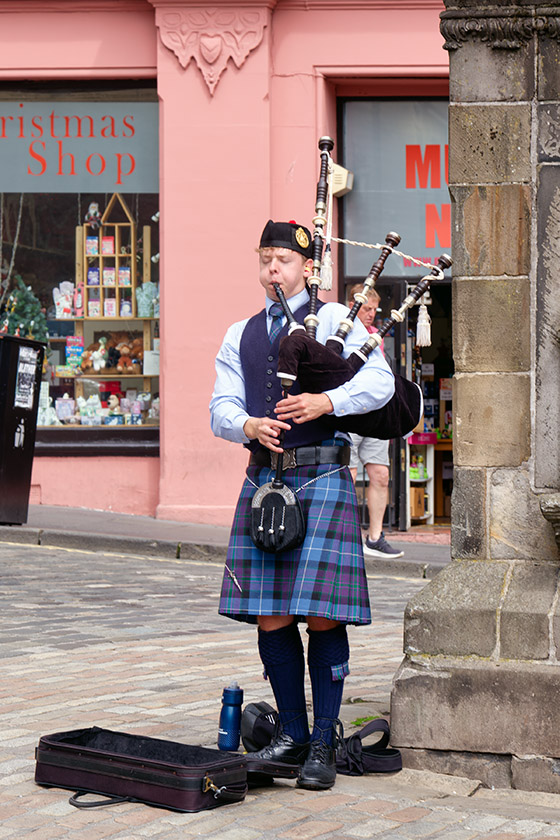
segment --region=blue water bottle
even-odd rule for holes
[[[237,750],[239,746],[240,736],[241,711],[243,700],[243,691],[239,686],[236,680],[232,684],[224,688],[222,698],[222,707],[220,715],[217,745],[220,750],[233,751]]]

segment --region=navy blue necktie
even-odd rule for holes
[[[272,321],[269,334],[270,341],[272,344],[282,328],[283,312],[281,305],[278,303],[273,303],[269,310],[269,314],[272,318]]]

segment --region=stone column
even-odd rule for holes
[[[446,0],[440,26],[450,56],[449,181],[453,212],[454,434],[454,487],[452,503],[452,563],[408,604],[405,615],[405,658],[395,678],[392,702],[392,743],[404,749],[405,765],[478,778],[489,785],[560,792],[560,703],[560,646],[559,566],[551,499],[560,486],[560,312],[558,276],[560,261],[560,4],[500,3],[481,0]]]

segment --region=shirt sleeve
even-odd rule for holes
[[[394,376],[380,349],[376,348],[370,355],[365,363],[349,381],[336,388],[326,391],[333,405],[335,416],[345,416],[349,414],[362,414],[382,407],[390,400],[394,393]],[[339,304],[325,304],[319,311],[321,329],[317,329],[317,338],[324,344],[329,336],[335,333],[341,319],[347,315],[347,308]],[[345,358],[358,349],[367,341],[369,334],[359,319],[355,320],[354,327],[346,339],[343,354]]]
[[[247,319],[231,326],[228,330],[216,358],[216,379],[214,389],[210,403],[211,427],[214,435],[236,443],[246,443],[250,440],[243,431],[243,427],[249,416],[246,409],[246,394],[240,355],[240,341]]]

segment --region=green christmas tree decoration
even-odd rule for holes
[[[36,340],[47,344],[49,338],[45,313],[42,310],[40,302],[33,292],[30,286],[26,286],[24,282],[20,276],[16,276],[16,286],[6,301],[0,325],[0,333],[19,336]]]

